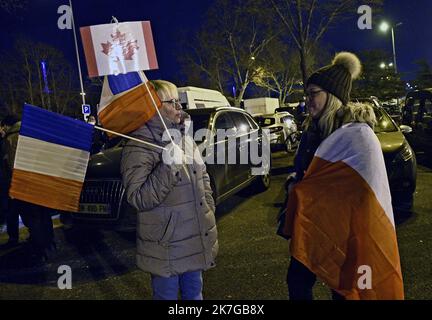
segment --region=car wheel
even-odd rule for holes
[[[266,190],[270,187],[271,179],[271,161],[264,157],[263,162],[263,168],[266,173],[257,177],[255,185],[255,190],[259,191],[257,192],[262,192]]]
[[[398,211],[411,211],[413,207],[414,199],[414,194],[412,193],[410,194],[401,194],[393,198],[393,208],[395,212]]]

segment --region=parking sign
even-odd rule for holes
[[[90,115],[91,113],[91,109],[90,105],[84,104],[82,106],[82,114],[85,115]]]

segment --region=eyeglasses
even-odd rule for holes
[[[174,98],[169,100],[163,101],[161,102],[166,103],[172,104],[170,105],[174,106],[174,108],[178,109],[182,109],[182,105],[181,105],[179,100]]]
[[[317,91],[313,91],[305,92],[305,96],[304,98],[308,100],[314,99],[320,92],[324,92],[326,90],[315,90]]]

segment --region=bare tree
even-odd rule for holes
[[[266,47],[264,56],[257,62],[257,68],[253,75],[252,82],[259,87],[266,89],[269,93],[272,92],[278,96],[280,105],[284,105],[288,96],[292,93],[294,84],[299,83],[300,79],[299,58],[295,50],[279,39],[275,39]]]
[[[275,11],[286,28],[298,51],[300,59],[300,65],[303,81],[305,84],[308,76],[307,58],[312,48],[317,47],[324,34],[333,26],[334,26],[343,19],[348,18],[357,14],[357,10],[360,5],[368,4],[377,9],[382,5],[382,0],[370,0],[366,1],[352,0],[328,0],[324,2],[316,0],[268,0]]]
[[[21,9],[25,7],[27,5],[27,1],[25,0],[0,0],[0,8],[5,11],[9,13],[11,13],[17,10],[17,9]]]
[[[257,69],[256,61],[260,59],[265,48],[276,35],[270,26],[273,19],[270,10],[263,5],[263,0],[218,0],[208,13],[206,23],[190,46],[190,53],[185,53],[188,57],[183,59],[184,70],[196,80],[197,76],[206,79],[212,87],[221,91],[234,85],[235,93],[233,99],[234,105],[239,105],[248,86],[251,82]]]
[[[3,70],[8,70],[0,75],[0,88],[4,102],[8,106],[9,110],[20,113],[24,101],[44,108],[48,110],[64,114],[75,114],[72,108],[79,109],[79,90],[77,86],[77,79],[69,62],[64,58],[62,53],[58,49],[42,43],[35,43],[26,39],[20,39],[16,41],[14,50],[3,55],[4,59],[0,62]],[[46,69],[42,71],[42,61],[45,65]]]

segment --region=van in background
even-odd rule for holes
[[[224,107],[231,106],[226,98],[221,92],[214,90],[202,88],[187,86],[189,87],[182,87],[178,88],[179,99],[183,109],[200,109],[205,108]]]
[[[274,114],[275,113],[277,108],[279,108],[279,100],[276,98],[260,97],[262,98],[246,99],[244,101],[244,108],[247,112],[253,116],[264,115]]]

